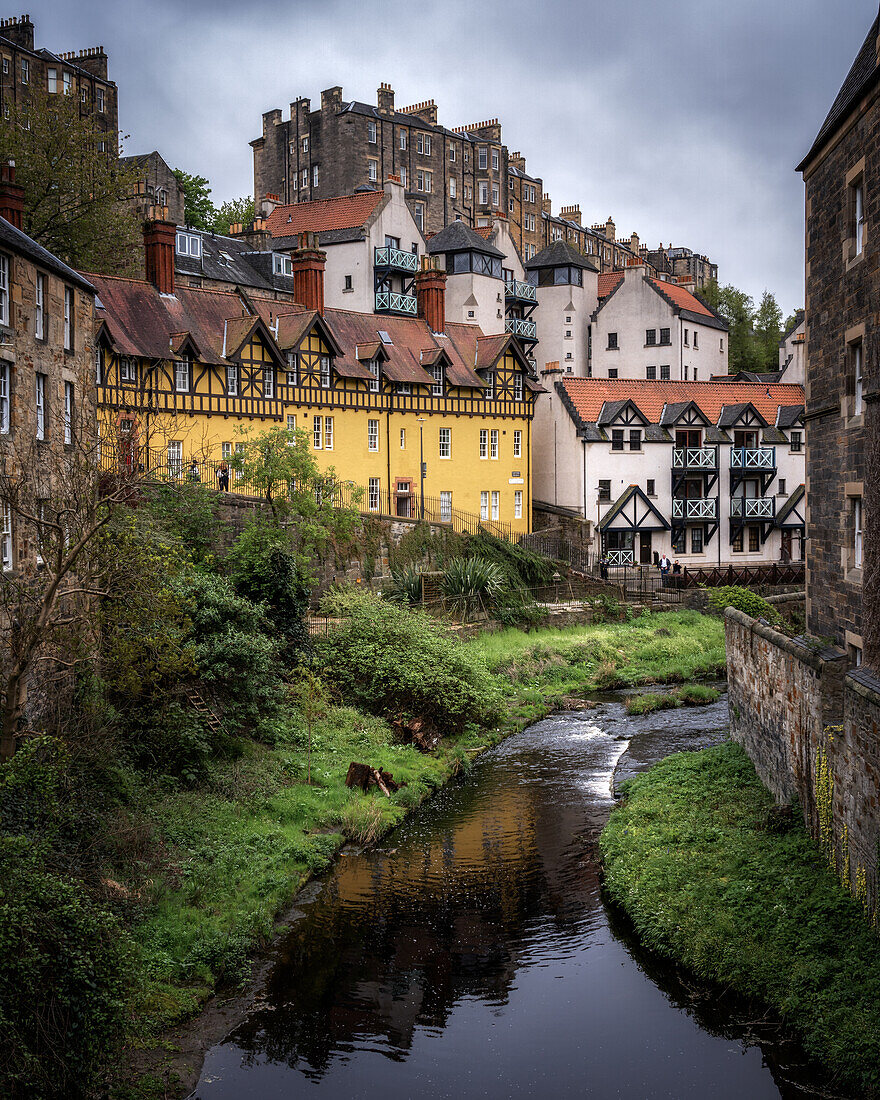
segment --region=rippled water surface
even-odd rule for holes
[[[704,1028],[673,992],[665,992],[612,929],[600,895],[593,844],[610,811],[612,775],[627,775],[676,749],[699,747],[723,736],[727,704],[627,719],[619,700],[591,710],[551,716],[481,757],[470,776],[440,793],[376,849],[344,855],[333,873],[299,899],[299,910],[255,1011],[223,1042],[209,1052],[195,1096],[202,1100],[292,1098],[320,1093],[326,1097],[506,1097],[759,1098],[783,1096],[757,1047]]]

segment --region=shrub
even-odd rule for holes
[[[499,710],[499,690],[482,661],[435,620],[421,612],[403,609],[366,593],[358,593],[358,598],[350,600],[348,618],[331,634],[314,644],[323,679],[336,686],[347,702],[373,713],[391,716],[402,714],[429,716],[443,731],[461,728],[468,720],[487,723],[496,720]]]
[[[404,604],[416,605],[421,602],[422,592],[421,567],[415,564],[409,564],[400,569],[393,570],[391,576],[391,583],[387,592],[388,598]]]
[[[207,560],[220,540],[220,536],[225,525],[218,515],[219,495],[208,485],[186,481],[165,483],[156,487],[149,509],[161,527],[178,539],[195,562],[202,563]]]
[[[475,610],[490,604],[501,591],[505,583],[504,572],[498,564],[476,557],[474,558],[454,558],[444,570],[440,585],[442,593],[462,611],[465,618]]]
[[[749,589],[741,586],[725,586],[708,590],[709,605],[718,613],[723,615],[726,608],[732,607],[756,619],[762,618],[773,625],[781,621],[778,612],[763,597]]]

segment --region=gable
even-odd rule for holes
[[[597,525],[601,531],[618,530],[668,530],[670,525],[645,494],[638,486],[632,485],[620,497]]]

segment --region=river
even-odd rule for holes
[[[593,709],[554,715],[513,736],[480,758],[469,775],[440,792],[375,849],[347,851],[326,879],[312,883],[300,897],[266,983],[250,1015],[223,1041],[209,1050],[194,1098],[201,1100],[279,1100],[302,1096],[404,1098],[606,1097],[735,1100],[818,1095],[795,1047],[772,1040],[758,1046],[752,1032],[733,1023],[735,1011],[640,953],[601,896],[595,843],[612,807],[612,784],[674,751],[705,746],[726,736],[727,700],[705,707],[627,718],[621,700],[610,698]]]

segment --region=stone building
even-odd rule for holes
[[[133,155],[120,158],[122,163],[134,167],[138,174],[137,188],[134,200],[139,215],[145,219],[150,208],[156,206],[167,207],[169,220],[180,227],[185,225],[185,198],[183,190],[173,171],[156,150],[148,154]]]
[[[108,79],[108,58],[102,46],[60,53],[35,48],[35,26],[28,15],[0,19],[0,109],[26,103],[30,89],[37,87],[51,93],[75,95],[79,100],[82,112],[95,115],[99,128],[107,132],[107,152],[115,153],[118,147],[118,109],[116,84]]]
[[[666,248],[661,243],[658,249],[652,250],[645,248],[641,250],[643,259],[659,273],[691,282],[698,288],[713,280],[717,281],[718,269],[705,255],[701,255],[686,247],[676,247],[671,244]]]
[[[0,458],[4,464],[33,460],[34,448],[45,447],[56,455],[75,444],[88,448],[98,440],[95,409],[94,310],[95,289],[89,281],[60,261],[21,231],[24,192],[14,181],[14,169],[5,164],[0,167]],[[20,528],[8,504],[0,502],[0,563],[4,570],[35,563],[37,550],[24,527]]]

